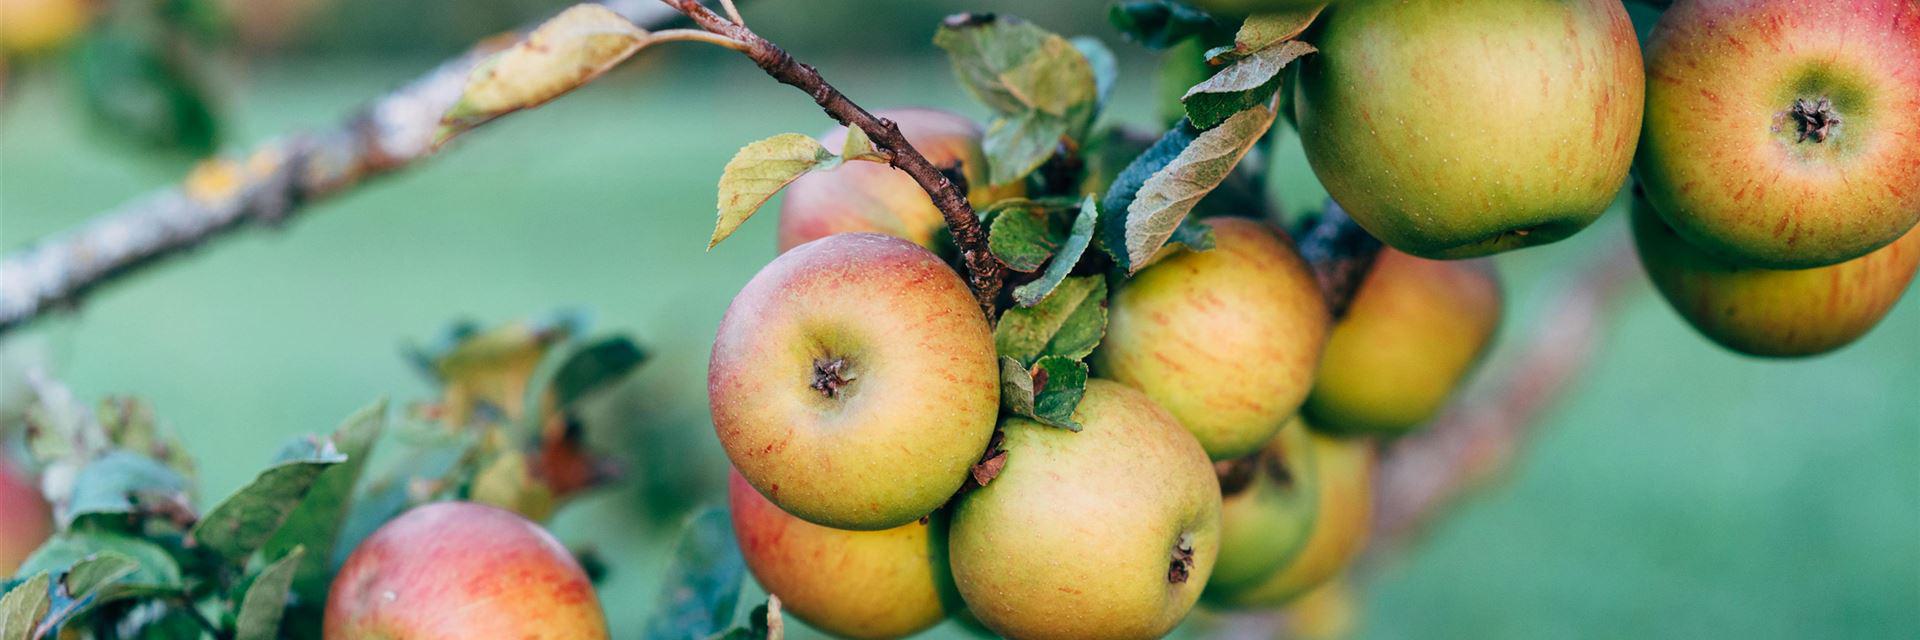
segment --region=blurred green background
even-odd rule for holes
[[[282,229],[247,232],[98,292],[78,311],[9,338],[9,349],[38,348],[82,399],[123,392],[149,397],[201,460],[205,502],[237,489],[293,434],[323,431],[372,399],[425,400],[433,388],[400,356],[401,345],[427,340],[452,319],[502,322],[571,307],[590,311],[595,331],[633,333],[656,357],[610,401],[639,407],[647,424],[624,443],[634,464],[690,463],[691,481],[669,488],[694,501],[718,497],[723,460],[705,415],[705,349],[729,298],[773,253],[773,221],[757,219],[716,250],[705,252],[719,170],[740,144],[781,132],[817,132],[829,124],[801,93],[773,83],[735,55],[679,45],[650,50],[599,85],[461,140],[443,157],[314,208]],[[1866,339],[1832,356],[1795,363],[1732,356],[1699,338],[1641,282],[1611,317],[1603,349],[1504,479],[1457,509],[1405,554],[1360,576],[1365,637],[1920,637],[1920,302],[1910,296]],[[282,132],[331,123],[364,100],[414,76],[471,39],[555,10],[552,1],[312,1],[308,15],[275,41],[254,37],[220,59],[216,78],[235,149]],[[846,0],[767,0],[746,6],[750,21],[868,106],[936,105],[982,116],[961,94],[928,39],[940,15],[965,9],[1017,12],[1061,33],[1098,35],[1123,57],[1115,121],[1152,125],[1152,58],[1104,25],[1104,3],[951,2],[881,3]],[[126,147],[87,128],[58,65],[15,64],[0,114],[0,247],[10,252],[181,176],[185,160]],[[676,527],[649,522],[659,495],[630,488],[598,492],[563,511],[554,526],[562,540],[599,549],[613,569],[601,593],[619,637],[631,637],[645,615]],[[1573,240],[1500,258],[1512,303],[1504,335],[1523,336],[1560,281],[1626,236],[1621,210]],[[1275,159],[1275,188],[1289,210],[1323,198],[1293,146]]]

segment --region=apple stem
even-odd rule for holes
[[[1804,98],[1796,99],[1790,111],[1798,126],[1796,142],[1804,142],[1811,138],[1815,143],[1822,143],[1831,137],[1834,128],[1842,124],[1842,118],[1835,109],[1830,99],[1824,96],[1815,100]]]
[[[843,125],[860,127],[875,145],[889,152],[889,163],[909,175],[926,191],[942,214],[964,261],[970,286],[990,322],[994,320],[995,304],[1005,279],[1005,266],[989,251],[987,234],[966,197],[965,191],[910,144],[893,121],[873,115],[823,79],[814,67],[796,60],[784,50],[736,21],[728,20],[701,4],[700,0],[661,0],[694,21],[700,28],[744,44],[742,52],[771,77],[805,92],[832,118]]]
[[[845,358],[818,358],[814,363],[814,376],[810,386],[819,391],[829,398],[835,398],[838,394],[839,390],[851,384],[854,378],[848,371],[849,363]]]
[[[1183,534],[1177,542],[1172,551],[1168,574],[1168,584],[1181,584],[1187,582],[1191,575],[1194,562],[1194,550],[1190,536]]]

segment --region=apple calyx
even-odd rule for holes
[[[1789,113],[1797,125],[1797,142],[1804,142],[1810,139],[1816,143],[1822,143],[1832,136],[1835,128],[1842,124],[1842,119],[1829,98],[1823,96],[1816,100],[1805,98],[1796,99]]]
[[[1189,534],[1183,534],[1172,550],[1168,574],[1168,584],[1183,584],[1190,578],[1194,562],[1194,548]]]
[[[852,384],[857,377],[849,371],[851,365],[844,357],[818,358],[814,363],[814,374],[810,387],[821,392],[828,398],[837,398],[840,389]]]

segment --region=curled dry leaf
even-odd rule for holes
[[[1251,16],[1242,25],[1236,34],[1233,46],[1220,54],[1208,56],[1216,59],[1230,53],[1232,57],[1244,57],[1294,39],[1300,35],[1314,22],[1325,7],[1323,3],[1312,7]]]
[[[537,106],[590,82],[649,43],[649,32],[601,4],[579,4],[568,9],[537,27],[523,40],[479,65],[471,74],[461,98],[444,116],[442,138],[514,111]]]
[[[1276,112],[1264,105],[1241,111],[1214,128],[1203,132],[1170,163],[1147,179],[1126,212],[1125,239],[1130,271],[1138,271],[1166,243],[1196,204],[1222,182],[1273,123]]]

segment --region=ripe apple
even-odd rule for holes
[[[1006,465],[990,483],[961,497],[953,517],[948,550],[957,587],[970,611],[988,628],[1007,638],[1157,638],[1169,632],[1190,610],[1210,576],[1219,547],[1221,500],[1215,473],[1200,445],[1165,411],[1140,392],[1113,382],[1092,379],[1074,416],[1084,429],[1075,433],[1014,416],[1003,424]]]
[[[858,530],[890,529],[918,520],[946,502],[958,490],[991,438],[999,407],[999,372],[991,330],[965,283],[933,253],[904,240],[876,233],[832,235],[794,248],[769,264],[740,291],[722,320],[710,360],[709,389],[711,411],[720,442],[744,479],[782,509],[816,524]]]
[[[0,0],[0,53],[9,56],[27,56],[48,53],[65,45],[86,29],[94,14],[94,8],[89,0]]]
[[[1256,585],[1238,590],[1218,589],[1209,591],[1209,603],[1236,608],[1269,608],[1286,604],[1340,574],[1363,549],[1371,528],[1373,454],[1371,440],[1347,439],[1311,432],[1309,438],[1318,481],[1314,520],[1306,540],[1281,569]]]
[[[6,514],[0,521],[0,577],[12,575],[19,567],[52,533],[52,510],[31,477],[20,471],[0,453],[0,514]]]
[[[932,523],[914,522],[884,531],[848,531],[816,525],[787,514],[752,488],[737,472],[730,473],[729,494],[733,524],[745,562],[765,590],[780,597],[784,611],[821,630],[846,638],[901,638],[926,629],[945,619],[938,580],[944,576],[945,549],[933,549]]]
[[[1213,460],[1226,460],[1257,452],[1297,411],[1311,386],[1330,323],[1328,310],[1312,273],[1285,235],[1255,221],[1232,218],[1206,220],[1215,232],[1216,248],[1205,252],[1178,251],[1143,270],[1120,288],[1111,301],[1108,334],[1093,359],[1098,374],[1144,391],[1194,433]]]
[[[1256,586],[1282,568],[1304,544],[1315,519],[1319,480],[1311,442],[1304,421],[1292,419],[1260,452],[1246,459],[1227,463],[1221,476],[1223,499],[1221,547],[1218,560],[1202,598],[1210,600],[1223,593],[1231,593]]]
[[[1913,229],[1892,244],[1855,259],[1827,267],[1784,271],[1737,266],[1691,245],[1660,219],[1645,202],[1637,202],[1633,217],[1635,238],[1641,261],[1664,298],[1694,327],[1718,344],[1744,354],[1771,357],[1798,357],[1825,353],[1849,344],[1871,330],[1901,298],[1920,265],[1920,226]]]
[[[1656,211],[1689,243],[1732,263],[1774,269],[1811,268],[1858,258],[1901,237],[1920,220],[1920,4],[1910,0],[1680,0],[1662,15],[1649,43],[1646,123],[1638,161],[1640,179]]]
[[[1609,206],[1628,175],[1641,122],[1644,81],[1636,34],[1620,0],[1351,0],[1329,7],[1308,37],[1321,51],[1303,60],[1297,83],[1297,121],[1309,163],[1330,194],[1363,227],[1393,247],[1418,256],[1440,259],[1473,257],[1558,241],[1586,227]]]
[[[1502,295],[1492,265],[1486,261],[1432,261],[1389,249],[1384,249],[1357,291],[1345,316],[1334,325],[1317,377],[1304,409],[1317,427],[1343,433],[1402,434],[1432,419],[1490,346],[1502,315]]]
[[[778,248],[783,252],[810,241],[837,233],[874,232],[900,237],[932,250],[946,221],[924,190],[908,174],[885,164],[853,160],[833,169],[804,175],[784,189],[777,234]],[[988,184],[987,160],[981,146],[981,126],[958,114],[935,109],[913,108],[877,111],[876,115],[893,120],[913,147],[937,167],[959,166],[968,183],[969,197],[976,206],[1024,192],[1024,185],[1017,184],[996,188]],[[848,130],[843,126],[831,129],[818,139],[827,149],[840,154]]]
[[[414,508],[380,527],[353,551],[333,581],[324,615],[323,636],[328,640],[419,640],[449,638],[522,638],[530,640],[607,639],[604,615],[588,577],[571,554],[538,525],[508,511],[475,503],[443,502]]]

